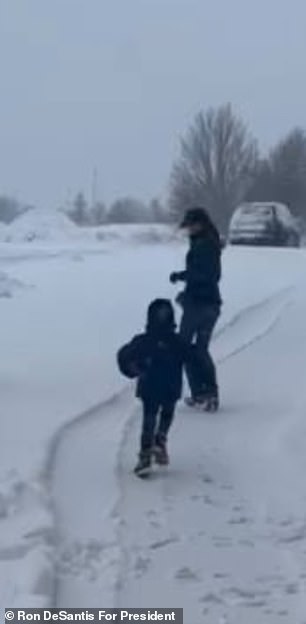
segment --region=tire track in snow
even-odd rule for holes
[[[46,470],[51,487],[55,528],[55,566],[56,570],[55,593],[55,606],[91,606],[105,604],[116,606],[124,581],[124,571],[128,565],[128,552],[124,552],[124,520],[120,514],[123,495],[121,455],[134,425],[135,412],[130,389],[125,389],[121,393],[81,414],[58,431],[51,444]],[[295,289],[287,288],[244,309],[234,317],[215,335],[214,350],[218,352],[217,361],[221,363],[248,347],[271,331],[290,302],[289,295]],[[102,452],[109,453],[109,475],[103,480],[106,494],[109,486],[105,483],[115,470],[116,483],[112,482],[112,487],[116,494],[112,499],[112,504],[101,513],[101,498],[99,510],[94,500],[100,489],[97,480],[97,471],[106,464],[106,457],[102,457]],[[95,481],[96,489],[94,493],[90,492],[91,482],[83,481],[85,468],[84,463],[89,454],[82,456],[83,447],[82,442],[86,436],[89,444],[99,441],[94,451],[92,470],[89,476]],[[85,496],[87,506],[89,494],[92,507],[89,511],[91,528],[87,527],[86,536],[86,514],[71,526],[67,526],[72,515],[78,516],[84,502],[81,495]],[[83,491],[76,495],[75,484],[78,474]],[[237,338],[244,324],[244,337],[237,346]],[[237,337],[229,341],[226,348],[225,341],[233,332],[237,332]],[[93,513],[101,514],[98,530],[96,526],[97,519],[92,518]],[[115,433],[117,453],[110,446],[115,441],[110,439]],[[258,315],[262,316],[254,334],[254,323]],[[103,441],[104,436],[109,441],[108,448]],[[161,493],[158,486],[157,498],[161,498]],[[107,523],[107,537],[103,534]],[[250,331],[250,317],[253,324]],[[70,465],[66,464],[69,456]],[[108,580],[111,571],[111,582]],[[107,590],[107,601],[104,597]],[[119,483],[119,491],[115,491]],[[86,603],[90,595],[90,602]]]
[[[203,413],[191,413],[196,437],[187,451],[183,440],[189,441],[184,426],[189,415],[179,411],[173,434],[176,439],[176,467],[168,469],[168,476],[144,484],[128,477],[132,440],[127,437],[121,466],[122,488],[121,512],[125,517],[121,535],[125,558],[121,584],[118,592],[117,606],[131,606],[136,603],[142,608],[151,602],[165,608],[168,603],[188,606],[188,621],[198,624],[202,622],[234,622],[255,624],[259,621],[277,622],[281,620],[292,622],[291,615],[303,612],[303,589],[306,579],[291,550],[281,549],[274,533],[275,526],[268,517],[264,519],[248,498],[249,489],[237,489],[230,470],[232,455],[230,430],[225,428],[224,457],[218,453],[218,438],[225,423],[217,419],[205,419],[205,432],[210,431],[213,444],[201,446],[203,431]],[[264,337],[275,327],[290,302],[284,301],[273,322],[270,317],[265,328]],[[256,425],[255,420],[250,418],[251,447],[260,444],[262,432]],[[248,462],[248,444],[240,457]],[[199,532],[197,517],[203,518],[203,530]],[[244,449],[244,438],[238,431],[238,438]],[[159,513],[153,515],[155,527],[151,522],[153,511],[157,508]],[[128,435],[136,434],[133,425]],[[290,540],[292,528],[288,527]],[[267,459],[263,448],[263,460]],[[254,346],[252,339],[247,345]]]
[[[296,288],[293,286],[275,293],[255,304],[250,305],[237,314],[216,333],[212,343],[215,356],[217,363],[221,364],[250,347],[256,342],[269,334],[281,319],[284,312],[293,302]]]
[[[232,328],[247,317],[252,313],[260,310],[264,307],[278,300],[287,299],[290,294],[294,293],[297,287],[293,284],[278,290],[270,295],[253,303],[249,305],[244,307],[232,316],[221,326],[219,330],[215,331],[215,338],[219,338],[221,336],[230,329]]]
[[[110,457],[107,464],[107,453],[116,453],[116,444],[120,444],[121,430],[127,417],[126,408],[130,401],[130,389],[125,389],[106,400],[80,414],[61,428],[54,437],[50,445],[48,458],[45,469],[44,481],[50,495],[54,526],[54,542],[53,561],[54,577],[52,606],[60,607],[67,606],[76,607],[78,598],[80,606],[101,606],[101,596],[99,601],[86,603],[86,597],[91,595],[91,588],[96,596],[98,592],[95,582],[102,558],[110,555],[115,548],[116,537],[111,526],[106,536],[102,524],[112,517],[112,512],[116,502],[116,484],[114,478],[111,484],[111,496],[107,497],[107,479],[111,479],[113,464]],[[86,473],[86,460],[90,455],[87,448],[83,443],[86,439],[86,432],[90,434],[88,440],[91,444],[93,432],[96,445],[93,451],[94,465],[89,466]],[[94,492],[87,487],[90,483],[82,482],[83,472],[89,481],[92,467],[96,478]],[[99,474],[99,456],[104,464],[109,466],[110,474]],[[90,526],[90,521],[94,519],[91,512],[100,514],[101,521]],[[89,507],[89,514],[86,513],[85,502]],[[103,498],[103,488],[105,488],[105,504]],[[105,601],[111,605],[110,600]]]
[[[157,479],[155,483],[150,483],[150,488],[148,493],[146,482],[143,487],[138,482],[133,486],[130,481],[130,475],[126,468],[128,461],[125,451],[130,446],[128,443],[131,435],[135,435],[135,413],[125,428],[122,440],[122,451],[120,455],[121,459],[118,469],[118,476],[121,481],[121,497],[117,509],[117,513],[122,519],[119,531],[119,539],[122,551],[122,564],[119,577],[116,605],[120,606],[124,589],[124,581],[133,571],[133,564],[137,575],[138,562],[141,573],[145,574],[146,570],[150,565],[151,558],[150,547],[145,548],[141,556],[141,546],[138,554],[134,560],[134,564],[130,563],[129,549],[124,544],[125,523],[123,516],[126,500],[126,492],[128,487],[129,497],[136,492],[135,499],[136,504],[140,486],[142,490],[141,500],[144,517],[155,529],[157,533],[161,531],[162,536],[167,532],[167,514],[165,508],[163,513],[162,507],[158,504],[159,514],[158,522],[154,517],[154,506],[157,501],[164,500],[164,504],[169,507],[167,488],[167,482]],[[263,300],[244,309],[227,323],[216,335],[215,342],[221,343],[220,351],[226,351],[218,357],[218,363],[222,364],[242,351],[252,346],[256,342],[270,333],[280,320],[285,310],[292,302],[289,295],[294,293],[294,287],[284,289]],[[236,331],[241,332],[241,325],[249,319],[253,322],[259,312],[264,312],[265,316],[264,320],[260,317],[259,326],[251,331],[246,327],[246,334],[240,337],[240,345],[232,345],[231,348],[224,348],[224,338],[229,332]],[[165,545],[180,541],[178,536],[172,535],[170,530],[168,538],[156,542]],[[165,517],[163,522],[161,516]],[[132,550],[135,551],[135,544]]]

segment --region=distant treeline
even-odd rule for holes
[[[306,131],[300,127],[293,128],[264,154],[259,150],[258,143],[243,120],[235,114],[230,103],[217,108],[209,108],[198,113],[180,141],[180,154],[173,166],[170,178],[168,199],[163,204],[158,198],[146,203],[138,199],[127,197],[119,198],[108,208],[102,200],[90,204],[82,191],[78,192],[72,202],[60,210],[79,226],[95,226],[107,223],[165,223],[178,220],[186,209],[193,205],[205,206],[221,231],[225,233],[233,211],[238,204],[244,201],[272,201],[285,203],[290,209],[303,228],[306,222]],[[19,203],[14,199],[0,196],[0,221],[8,223],[30,208]]]

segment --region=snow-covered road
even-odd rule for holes
[[[179,408],[170,443],[171,465],[167,472],[144,484],[131,474],[138,446],[140,411],[131,388],[117,373],[114,356],[117,346],[143,325],[146,305],[151,297],[175,295],[167,280],[170,270],[181,265],[184,248],[158,246],[118,249],[94,256],[77,249],[39,262],[39,252],[24,263],[20,249],[8,256],[2,276],[3,291],[11,296],[2,298],[0,336],[3,356],[0,365],[1,414],[0,549],[0,605],[9,606],[109,607],[114,606],[184,606],[186,624],[306,623],[306,545],[305,428],[306,388],[303,380],[306,361],[306,304],[305,251],[230,249],[224,253],[223,312],[212,347],[219,366],[223,408],[218,415],[210,416]]]
[[[173,460],[169,473],[151,484],[133,483],[128,471],[136,429],[131,431],[122,462],[121,542],[125,553],[125,569],[119,597],[120,606],[138,604],[145,607],[150,603],[163,607],[173,604],[185,607],[186,622],[192,624],[226,622],[231,624],[283,622],[304,622],[306,611],[306,536],[305,513],[306,501],[305,468],[306,423],[305,418],[306,396],[304,377],[306,332],[297,331],[306,312],[306,297],[302,300],[297,298],[271,333],[221,366],[220,376],[224,399],[224,410],[216,417],[180,411],[171,443]]]
[[[306,297],[301,289],[290,288],[245,309],[217,335],[214,348],[220,364],[220,377],[224,407],[218,416],[210,416],[180,408],[171,439],[172,465],[149,482],[140,482],[131,474],[138,443],[140,412],[133,408],[133,398],[125,393],[77,424],[59,447],[54,476],[54,498],[57,502],[61,540],[58,606],[136,606],[184,606],[186,624],[214,623],[243,624],[304,622],[306,611],[306,487],[302,477],[306,468],[304,451],[306,440],[306,391],[304,381],[306,333]],[[117,468],[117,482],[112,471],[114,460]],[[118,435],[125,423],[124,436]]]

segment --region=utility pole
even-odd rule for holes
[[[92,187],[91,198],[92,207],[93,209],[96,205],[97,201],[97,185],[98,175],[96,167],[95,167],[93,171],[92,183]]]

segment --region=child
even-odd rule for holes
[[[145,333],[136,335],[131,342],[121,348],[117,355],[117,361],[121,373],[129,378],[138,378],[136,395],[143,403],[143,420],[140,447],[139,459],[134,472],[139,476],[146,476],[150,471],[153,458],[160,465],[167,465],[169,461],[167,449],[167,441],[168,433],[173,421],[177,401],[181,398],[183,373],[183,365],[188,361],[193,361],[195,357],[193,347],[185,345],[181,338],[175,331],[175,322],[173,306],[168,299],[156,299],[149,305],[147,317],[147,324]]]

